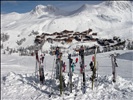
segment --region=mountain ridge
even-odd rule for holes
[[[107,6],[107,2],[106,1],[102,3],[97,5],[91,5],[85,4],[76,10],[71,12],[67,12],[67,13],[61,9],[55,7],[50,5],[45,6],[43,5],[39,5],[29,12],[20,14],[18,13],[1,14],[1,33],[6,33],[11,36],[10,37],[8,41],[4,42],[4,44],[8,46],[11,45],[17,48],[21,46],[17,46],[16,42],[22,38],[26,38],[26,40],[23,45],[24,46],[32,45],[34,40],[35,36],[29,36],[32,32],[33,31],[38,31],[40,35],[42,33],[47,33],[51,34],[55,32],[60,32],[64,30],[70,30],[75,32],[77,31],[81,32],[86,30],[90,28],[94,30],[92,31],[98,32],[98,37],[109,37],[115,35],[117,35],[124,38],[132,38],[132,15],[131,11],[124,10],[120,9],[125,13],[120,13],[118,9]],[[126,2],[122,4],[122,8],[124,4],[131,4],[131,2]],[[115,4],[110,4],[110,6],[112,5],[113,6]],[[15,37],[15,39],[11,38]],[[119,3],[114,2],[117,4]],[[19,35],[20,37],[17,36]]]

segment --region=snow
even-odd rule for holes
[[[51,34],[54,32],[60,32],[64,30],[68,30],[76,32],[81,32],[90,29],[99,34],[95,37],[101,39],[105,38],[109,39],[115,36],[119,36],[123,40],[133,40],[133,22],[132,18],[133,4],[129,1],[104,1],[103,3],[96,5],[91,5],[85,4],[76,10],[71,12],[67,12],[60,9],[51,5],[39,5],[29,12],[21,14],[14,12],[7,14],[1,14],[1,33],[6,33],[10,36],[8,41],[1,43],[5,46],[1,51],[1,99],[4,100],[54,100],[52,99],[59,100],[133,100],[133,50],[120,50],[97,54],[97,64],[98,78],[96,82],[93,91],[92,89],[91,82],[89,79],[92,73],[90,70],[89,64],[93,55],[85,56],[86,74],[87,93],[83,94],[81,90],[82,76],[80,73],[79,61],[76,65],[75,70],[73,74],[73,78],[74,86],[71,94],[68,90],[64,91],[62,96],[59,96],[60,92],[58,87],[59,83],[55,78],[55,76],[53,73],[55,70],[55,56],[51,56],[47,54],[45,57],[44,64],[45,84],[41,85],[38,80],[35,76],[35,67],[36,63],[35,56],[21,56],[17,53],[13,53],[10,55],[7,54],[3,55],[4,50],[8,47],[17,49],[21,47],[26,47],[34,45],[34,40],[36,35],[29,36],[32,32],[38,31],[40,36],[41,33],[47,33]],[[54,42],[53,44],[45,42],[42,48],[43,51],[47,50],[49,51],[51,46],[61,46],[66,48],[62,58],[67,65],[66,70],[63,74],[65,77],[65,82],[68,83],[68,68],[69,64],[68,57],[68,53],[73,53],[73,49],[78,46],[84,45],[89,46],[97,45],[97,42],[78,42],[73,40],[71,44],[64,44],[64,45],[59,42]],[[113,52],[121,54],[117,58],[118,67],[116,69],[116,83],[112,83],[112,70],[110,54],[115,53]],[[26,39],[21,46],[17,45],[16,41],[18,41],[24,38]],[[53,92],[52,96],[49,99],[49,93]],[[78,56],[76,57],[71,57],[75,60]],[[77,94],[77,96],[74,95]]]
[[[44,15],[48,15],[46,16],[53,15],[58,16],[56,15],[60,16],[58,15],[64,15],[67,13],[58,8],[51,5],[43,6],[45,5],[38,5],[29,13],[32,15],[39,16],[37,17]]]
[[[92,55],[88,56],[85,56],[85,65],[87,65],[86,70],[86,83],[87,89],[85,94],[83,94],[81,90],[82,78],[82,74],[80,74],[80,72],[79,61],[76,65],[75,70],[73,74],[73,81],[75,85],[73,88],[72,93],[70,93],[66,89],[63,93],[63,96],[59,96],[60,92],[58,86],[59,82],[56,80],[54,75],[52,71],[55,66],[55,56],[51,56],[49,55],[45,56],[44,67],[45,73],[44,71],[45,77],[45,84],[41,86],[37,78],[35,78],[35,56],[19,56],[18,54],[8,55],[1,55],[1,88],[2,94],[1,99],[4,100],[24,100],[22,99],[31,100],[54,100],[52,99],[59,100],[111,100],[132,100],[133,98],[133,65],[132,67],[133,61],[133,51],[129,50],[117,50],[119,51],[114,51],[103,53],[101,53],[97,54],[98,70],[98,78],[96,82],[95,83],[93,91],[91,85],[92,84],[90,80],[89,79],[91,75],[91,72],[89,67],[89,63],[91,60]],[[120,54],[117,59],[118,66],[116,69],[117,76],[116,79],[116,83],[112,83],[112,75],[111,58],[108,56],[113,53],[118,53]],[[69,61],[68,60],[66,56],[63,56],[63,61],[65,61],[67,66],[66,71],[66,72],[62,74],[65,76],[65,82],[67,83],[69,78],[67,74],[69,69],[68,68]],[[50,99],[49,97],[49,93],[50,95],[51,91],[54,91]],[[74,59],[78,57],[79,56],[75,57],[71,57]],[[77,88],[75,87],[77,84]],[[77,96],[74,95],[77,94]]]
[[[19,48],[16,43],[16,42],[21,39],[16,36],[20,35],[20,37],[23,37],[27,39],[24,43],[23,41],[22,47],[26,47],[33,44],[32,40],[35,38],[32,36],[28,36],[33,30],[39,32],[39,34],[43,33],[47,33],[51,34],[55,32],[60,32],[64,30],[70,30],[75,32],[79,31],[80,32],[84,31],[90,28],[94,31],[92,32],[97,32],[99,38],[102,37],[110,38],[116,35],[124,39],[132,39],[133,37],[132,30],[133,22],[132,17],[132,13],[133,9],[132,4],[130,1],[104,1],[103,3],[96,5],[91,5],[85,4],[76,10],[71,12],[62,11],[62,9],[60,9],[51,5],[37,5],[34,9],[29,12],[20,14],[15,12],[7,14],[1,14],[1,33],[5,33],[9,34],[11,38],[7,41],[3,43],[4,45],[8,46],[12,45],[12,48]],[[49,49],[49,46],[48,48],[45,49]],[[58,44],[53,44],[56,45]]]

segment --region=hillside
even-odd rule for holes
[[[38,5],[33,9],[28,12],[24,13],[18,13],[14,12],[5,14],[1,14],[1,46],[0,44],[1,52],[1,100],[133,100],[133,32],[133,1],[105,1],[97,5],[93,5],[85,4],[73,11],[69,12],[61,9],[52,5]],[[60,55],[57,57],[55,50],[57,46],[61,49]],[[82,52],[78,49],[83,46]],[[58,77],[58,74],[62,74],[62,77]],[[92,77],[95,77],[93,85]],[[41,78],[44,78],[44,82],[41,82]],[[72,92],[69,90],[72,85]],[[67,56],[71,53],[71,57]],[[63,81],[63,88],[61,85]],[[86,93],[83,91],[86,90]],[[81,56],[83,53],[83,57]]]
[[[132,27],[133,23],[132,16],[133,7],[131,6],[133,5],[131,1],[106,1],[98,5],[91,5],[85,4],[76,10],[71,12],[67,12],[60,9],[51,5],[43,6],[45,5],[37,5],[34,9],[29,12],[25,13],[21,13],[21,14],[14,12],[7,14],[1,14],[1,34],[3,33],[9,35],[9,37],[8,41],[2,42],[4,46],[4,48],[10,47],[11,48],[17,48],[15,49],[22,47],[26,48],[26,47],[34,45],[34,40],[36,36],[31,33],[35,32],[39,32],[39,34],[45,33],[52,34],[55,32],[62,32],[63,30],[67,30],[75,32],[81,32],[85,31],[90,28],[91,29],[92,29],[94,33],[98,33],[98,38],[111,38],[114,36],[118,36],[122,38],[123,40],[126,39],[130,39],[130,41],[133,37],[132,32],[133,32]],[[50,50],[50,45],[61,45],[61,43],[53,43],[53,44],[46,42],[43,48],[46,50]],[[25,38],[24,42],[20,45],[17,44],[17,41],[20,41]],[[72,44],[66,44],[68,48]],[[73,44],[76,41],[72,41]]]

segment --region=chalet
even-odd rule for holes
[[[77,36],[76,36],[73,38],[77,41],[81,41],[81,39]]]
[[[63,36],[59,35],[57,36],[55,37],[57,38],[61,38]]]
[[[87,36],[87,35],[84,37],[91,40],[92,39],[92,35]]]
[[[61,37],[69,37],[67,36],[69,35],[70,36],[72,34],[70,34],[66,35],[62,35]]]
[[[58,35],[59,33],[58,32],[54,32],[53,35]]]
[[[88,35],[91,31],[92,33],[92,29],[88,29]]]
[[[60,32],[63,34],[73,33],[73,31],[63,30],[65,31]]]
[[[64,40],[66,41],[64,42],[71,43],[73,39],[74,38],[70,37]]]

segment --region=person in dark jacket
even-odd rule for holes
[[[94,67],[92,60],[90,63],[90,67],[91,71],[93,71]]]
[[[56,47],[56,49],[55,54],[58,59],[59,53],[60,55],[59,47]]]

